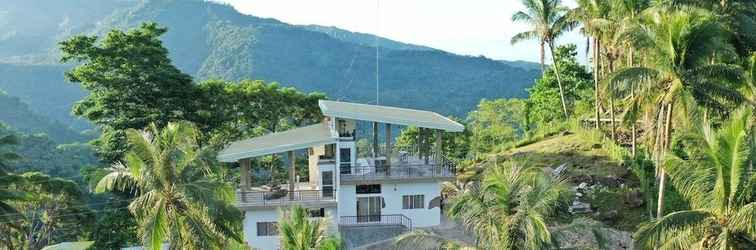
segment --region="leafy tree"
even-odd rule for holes
[[[236,233],[240,226],[241,214],[230,202],[233,197],[233,188],[213,173],[213,161],[207,151],[199,147],[196,141],[199,135],[197,128],[186,122],[169,123],[162,131],[154,123],[145,131],[130,129],[125,132],[131,149],[124,155],[123,164],[115,164],[107,175],[99,181],[96,188],[97,192],[111,191],[134,192],[136,198],[129,204],[129,211],[136,217],[142,244],[149,249],[160,249],[162,242],[168,242],[174,249],[208,249],[223,248],[228,238],[241,242],[240,236]]]
[[[529,130],[526,101],[521,99],[508,99],[486,100],[485,99],[480,102],[477,109],[469,113],[468,117],[467,128],[470,132],[470,147],[472,152],[477,153],[490,153],[523,137]]]
[[[577,53],[575,45],[566,45],[558,48],[556,52],[555,60],[555,64],[559,64],[563,75],[562,82],[564,89],[565,99],[569,108],[574,110],[580,101],[586,102],[590,100],[591,76],[585,68],[577,62],[575,57]],[[559,93],[558,83],[555,79],[555,72],[549,68],[544,74],[542,78],[536,81],[535,85],[529,89],[528,106],[529,119],[540,126],[562,119],[561,118],[559,106],[557,102]]]
[[[650,110],[656,117],[656,123],[659,127],[657,135],[655,155],[658,160],[669,148],[674,122],[674,105],[694,105],[718,112],[724,112],[744,100],[743,95],[736,90],[742,75],[742,70],[735,65],[723,63],[714,63],[721,57],[726,57],[728,51],[732,51],[732,47],[726,42],[722,27],[711,14],[704,10],[692,8],[673,10],[662,8],[657,8],[645,13],[640,24],[634,32],[629,33],[635,46],[640,48],[645,58],[643,67],[629,67],[616,72],[607,80],[616,85],[624,84],[626,90],[631,83],[638,85],[638,94],[632,99],[625,116],[626,121],[635,122],[639,117],[641,112]],[[657,217],[663,216],[665,179],[663,168],[660,174]],[[692,108],[683,106],[686,110]]]
[[[448,213],[453,218],[462,222],[466,228],[474,232],[478,243],[483,249],[542,249],[552,245],[552,236],[547,224],[547,220],[553,213],[556,206],[566,199],[567,190],[564,181],[559,179],[554,179],[539,168],[527,168],[519,166],[512,162],[507,162],[500,165],[488,166],[481,181],[470,185],[461,193],[452,198],[452,205]]]
[[[17,222],[13,220],[20,216],[19,212],[9,203],[11,202],[24,200],[28,195],[27,193],[15,191],[10,188],[18,182],[19,182],[21,178],[7,172],[9,170],[11,162],[20,158],[20,156],[13,152],[10,148],[18,143],[17,138],[14,134],[0,134],[0,227],[7,227],[16,226]],[[0,238],[0,241],[4,241],[9,242],[10,239]],[[4,244],[12,250],[12,244]],[[1,129],[4,125],[0,123],[0,127]]]
[[[309,218],[309,210],[298,206],[293,206],[289,211],[282,211],[282,217],[278,224],[278,228],[281,241],[281,245],[282,249],[293,250],[309,250],[313,249],[326,250],[335,250],[342,249],[341,241],[335,237],[327,235],[327,231],[328,223],[326,219],[320,219],[318,220]]]
[[[658,246],[662,249],[685,249],[693,246],[703,249],[756,249],[756,180],[751,163],[756,159],[756,138],[753,133],[754,126],[753,115],[751,109],[741,109],[732,115],[730,120],[715,132],[709,125],[693,136],[699,141],[696,145],[703,154],[687,160],[671,154],[665,162],[665,167],[668,171],[672,183],[690,203],[691,209],[671,213],[642,225],[636,233],[634,238],[645,247]]]
[[[9,249],[16,249],[20,248],[36,250],[58,242],[75,240],[87,231],[91,222],[90,211],[84,203],[85,196],[75,182],[61,178],[53,177],[37,172],[30,172],[17,175],[20,179],[7,187],[12,191],[33,194],[21,200],[14,201],[10,204],[19,214],[13,217],[16,225],[0,225],[0,235],[5,236],[0,241]]]
[[[11,167],[11,162],[15,161],[20,159],[21,157],[10,148],[18,144],[18,139],[16,135],[8,132],[4,124],[0,123],[0,171],[9,171]]]
[[[81,84],[90,94],[73,106],[74,115],[86,118],[99,126],[103,133],[94,143],[98,154],[105,162],[113,162],[119,159],[126,150],[124,129],[132,128],[141,129],[152,123],[160,127],[165,126],[170,121],[186,119],[195,114],[193,102],[196,98],[196,90],[193,86],[191,77],[181,72],[172,65],[166,49],[159,38],[167,30],[154,23],[144,23],[138,28],[127,31],[112,30],[98,43],[98,36],[75,36],[60,43],[63,63],[81,63],[65,74],[70,81]]]
[[[198,86],[202,102],[197,123],[201,130],[208,134],[211,145],[222,146],[231,141],[260,135],[265,133],[276,132],[294,126],[301,126],[317,122],[322,119],[318,105],[318,100],[325,99],[325,95],[318,92],[306,94],[289,87],[282,87],[277,83],[266,83],[260,80],[244,80],[237,83],[217,80],[210,80],[202,83]]]
[[[548,44],[553,60],[556,61],[555,40],[564,32],[570,30],[574,24],[568,17],[566,13],[568,9],[562,5],[560,0],[522,0],[523,5],[525,5],[525,12],[521,11],[516,12],[512,17],[513,21],[526,23],[532,26],[532,30],[519,33],[512,37],[511,42],[513,44],[521,41],[533,39],[538,39],[540,43],[540,50],[542,71],[545,72],[544,63],[545,53],[544,46]],[[558,86],[562,108],[565,118],[569,117],[562,82],[560,76],[560,70],[558,62],[553,64]]]

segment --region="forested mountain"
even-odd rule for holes
[[[31,134],[38,134],[42,133],[50,136],[53,141],[60,143],[69,143],[88,139],[87,137],[56,121],[50,119],[44,116],[40,115],[29,109],[28,105],[24,103],[17,97],[8,96],[5,92],[0,89],[0,118],[0,123],[4,123],[24,133]]]
[[[168,32],[163,38],[174,64],[197,80],[220,78],[228,80],[255,79],[274,81],[306,91],[326,92],[329,98],[362,102],[375,102],[376,66],[375,37],[368,34],[355,33],[331,27],[290,25],[276,20],[241,14],[230,6],[201,0],[71,0],[67,1],[7,0],[0,7],[0,61],[7,65],[0,65],[3,77],[0,81],[0,88],[28,103],[34,111],[81,130],[83,125],[70,117],[70,105],[84,95],[76,86],[65,82],[63,73],[66,66],[58,64],[57,42],[74,34],[89,33],[102,34],[114,28],[132,28],[145,21],[153,21],[168,28]],[[496,61],[481,57],[461,56],[422,46],[407,44],[379,37],[381,48],[379,56],[380,102],[384,104],[429,109],[460,117],[473,108],[481,98],[522,97],[539,73],[539,69],[525,63]]]

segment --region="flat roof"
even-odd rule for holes
[[[323,115],[356,120],[370,121],[384,123],[444,130],[450,132],[463,132],[464,126],[435,112],[394,107],[386,106],[362,104],[324,100],[320,100],[319,103]]]
[[[273,133],[245,140],[237,141],[231,143],[220,152],[217,157],[220,162],[233,162],[242,159],[284,152],[312,147],[331,143],[335,143],[338,137],[332,134],[326,124],[322,123],[312,125],[288,130],[281,132]]]

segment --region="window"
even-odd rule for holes
[[[324,208],[320,208],[318,209],[309,209],[310,218],[311,217],[325,217],[325,210]]]
[[[356,194],[380,194],[381,192],[381,185],[379,184],[371,184],[367,185],[357,185],[356,188]]]
[[[333,176],[333,172],[331,171],[324,171],[321,173],[322,183],[322,196],[325,198],[332,198],[334,195]]]
[[[403,209],[420,209],[424,208],[424,195],[404,195],[403,198]]]
[[[277,222],[257,222],[257,236],[273,236],[278,235],[277,224]]]

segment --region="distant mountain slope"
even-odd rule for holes
[[[56,143],[69,143],[79,141],[86,141],[87,139],[79,133],[58,122],[53,121],[32,111],[25,103],[21,102],[19,98],[7,95],[4,91],[0,90],[0,118],[0,122],[5,124],[24,133],[33,134],[43,133],[49,135]]]
[[[86,94],[78,85],[69,83],[65,81],[63,75],[67,67],[62,65],[24,65],[4,64],[0,63],[0,88],[8,93],[12,96],[18,97],[30,106],[31,110],[52,120],[61,122],[78,130],[82,130],[88,128],[88,124],[86,121],[72,117],[71,112],[71,105],[82,98]]]
[[[380,37],[370,34],[349,31],[330,26],[310,25],[303,25],[302,28],[313,31],[324,33],[334,38],[347,42],[362,45],[374,47],[376,46],[376,42],[381,49],[402,50],[433,50],[435,49],[425,46],[417,45],[400,42]]]
[[[5,0],[11,2],[0,5],[0,42],[14,41],[14,48],[0,47],[0,62],[21,63],[54,63],[57,58],[56,42],[76,33],[103,34],[114,28],[132,28],[145,21],[153,21],[168,27],[169,31],[163,38],[173,61],[181,70],[194,76],[198,80],[213,78],[236,80],[248,78],[275,81],[307,91],[325,92],[330,98],[361,102],[375,102],[376,57],[373,45],[374,36],[329,27],[292,25],[272,19],[241,14],[230,6],[198,0],[76,0],[50,5],[57,9],[45,18],[29,13],[34,7],[44,5],[48,1]],[[521,97],[539,74],[538,70],[510,62],[502,62],[480,57],[461,56],[422,46],[403,43],[380,38],[381,50],[379,57],[380,104],[429,109],[449,115],[463,116],[483,98]],[[36,110],[52,109],[56,107],[67,108],[83,94],[66,88],[72,87],[64,83],[62,72],[53,79],[38,79],[29,89],[10,88],[7,83],[0,83],[12,95],[20,97]],[[49,70],[41,75],[52,76],[48,67],[63,70],[63,66],[14,66],[32,70]],[[32,35],[40,36],[41,42],[24,47],[20,39]],[[76,120],[58,117],[68,113],[55,108],[53,118],[71,124]],[[39,23],[45,26],[32,32],[24,31],[26,23]],[[23,14],[30,16],[22,22],[14,18]]]

